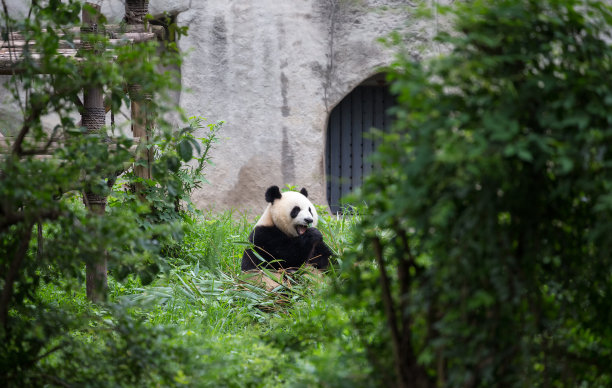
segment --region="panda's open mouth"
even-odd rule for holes
[[[296,226],[296,230],[298,234],[299,235],[303,235],[306,231],[308,227],[307,225],[298,225]]]

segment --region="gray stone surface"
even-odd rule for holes
[[[417,58],[433,48],[427,42],[432,33],[432,24],[411,22],[412,3],[423,3],[418,1],[380,0],[185,0],[167,1],[155,0],[150,2],[150,10],[155,16],[167,12],[177,15],[178,24],[189,26],[189,35],[179,41],[180,48],[186,56],[181,71],[182,92],[177,98],[187,115],[205,115],[211,122],[222,120],[226,122],[221,132],[221,140],[212,152],[214,165],[207,170],[208,185],[193,194],[193,199],[199,207],[219,211],[232,208],[258,215],[264,208],[264,193],[267,186],[288,184],[307,188],[314,203],[326,205],[325,150],[326,129],[329,112],[351,90],[392,60],[394,54],[376,40],[396,29],[405,29],[409,32],[410,48]],[[104,14],[112,21],[121,20],[124,9],[122,1],[101,1]],[[8,1],[15,5],[22,1]]]
[[[181,105],[188,114],[202,114],[212,120],[224,120],[223,138],[212,154],[216,165],[207,172],[210,184],[194,194],[194,201],[199,205],[217,210],[235,208],[257,214],[264,208],[263,192],[271,184],[306,187],[315,203],[326,204],[325,155],[325,133],[329,112],[348,93],[362,81],[390,62],[392,55],[377,42],[377,38],[396,28],[403,27],[407,19],[398,2],[334,1],[330,0],[233,2],[214,0],[201,3],[178,15],[179,24],[189,25],[190,36],[180,41],[180,48],[188,55],[182,70],[183,85],[188,89],[181,96]],[[381,8],[385,2],[390,8],[385,11]]]

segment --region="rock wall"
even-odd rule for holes
[[[257,216],[264,208],[264,193],[267,186],[288,184],[307,188],[314,203],[326,205],[325,145],[327,121],[330,111],[347,93],[392,60],[393,53],[376,40],[396,29],[407,29],[410,34],[410,47],[416,57],[430,49],[426,40],[432,33],[430,24],[411,22],[412,2],[397,0],[179,0],[173,1],[151,0],[150,12],[156,16],[166,12],[176,15],[178,24],[189,26],[189,34],[178,42],[186,57],[181,70],[182,92],[176,97],[187,115],[203,115],[211,122],[222,120],[226,122],[221,132],[221,140],[212,152],[214,165],[207,170],[208,185],[193,194],[193,200],[199,207],[219,211],[232,208]],[[122,1],[102,1],[102,12],[112,21],[121,20],[124,9]]]
[[[378,68],[390,63],[393,55],[376,40],[394,29],[403,27],[408,20],[404,1],[349,1],[327,0],[238,1],[210,0],[191,4],[188,10],[178,14],[178,23],[189,26],[189,37],[180,40],[181,50],[188,54],[182,70],[182,82],[185,90],[181,95],[181,105],[188,114],[201,114],[212,120],[225,120],[222,137],[213,154],[214,166],[206,173],[210,184],[194,194],[193,199],[199,206],[219,210],[234,208],[258,215],[264,208],[263,194],[268,186],[289,184],[307,188],[313,201],[319,204],[326,204],[325,151],[325,134],[329,112],[348,93],[362,81],[376,72]]]

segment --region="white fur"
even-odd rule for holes
[[[258,222],[257,221],[256,226],[275,226],[289,236],[297,237],[298,233],[295,226],[299,225],[308,226],[305,220],[309,218],[313,220],[310,226],[317,227],[318,217],[315,207],[308,198],[298,192],[291,191],[282,193],[281,198],[268,205]],[[300,211],[296,217],[292,218],[290,214],[295,206],[300,207]]]

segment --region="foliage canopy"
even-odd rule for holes
[[[407,54],[401,54],[391,68],[392,89],[398,99],[396,127],[374,155],[383,172],[367,178],[359,197],[369,205],[357,233],[367,237],[364,247],[353,255],[358,265],[349,267],[345,275],[354,304],[368,302],[387,318],[390,330],[379,337],[369,337],[369,347],[393,353],[397,385],[414,387],[565,386],[606,386],[612,383],[612,241],[608,236],[612,223],[612,84],[609,79],[612,69],[612,9],[601,1],[547,0],[483,0],[457,4],[444,10],[454,23],[452,32],[440,32],[435,40],[450,51],[427,62],[416,62]],[[361,323],[371,331],[378,330],[372,317],[363,315]],[[383,301],[372,300],[371,290],[382,292]],[[375,257],[377,266],[367,265]]]
[[[153,382],[172,381],[178,368],[167,359],[181,355],[171,347],[162,352],[161,345],[167,334],[156,328],[137,323],[123,308],[111,305],[103,307],[64,305],[61,300],[46,297],[40,290],[56,287],[67,294],[79,293],[84,283],[84,264],[108,260],[114,279],[122,279],[130,272],[149,274],[164,263],[160,258],[163,249],[180,237],[181,229],[170,222],[159,223],[159,219],[178,219],[179,202],[188,197],[188,192],[200,183],[207,152],[216,135],[217,126],[211,127],[202,150],[192,133],[203,126],[200,119],[192,119],[188,126],[177,131],[163,118],[168,110],[180,111],[166,93],[177,86],[175,74],[156,69],[179,65],[181,60],[174,42],[167,42],[161,51],[158,42],[112,45],[104,34],[76,34],[83,8],[94,14],[96,9],[73,0],[34,2],[24,20],[12,20],[4,4],[1,14],[3,40],[10,47],[15,36],[21,36],[26,42],[14,74],[6,84],[21,116],[15,133],[1,132],[13,136],[0,155],[0,379],[11,386],[80,383],[103,386],[130,384],[147,379]],[[87,211],[81,202],[81,193],[90,192],[109,197],[119,174],[126,187],[142,182],[129,171],[137,161],[130,149],[134,142],[117,125],[106,125],[96,132],[88,131],[77,119],[83,112],[83,91],[93,87],[102,89],[106,106],[116,115],[129,108],[130,101],[125,91],[130,84],[140,85],[143,94],[153,96],[147,107],[156,114],[156,129],[148,143],[159,152],[153,163],[154,177],[145,185],[150,188],[145,202],[115,191],[105,215],[98,215]],[[77,47],[77,38],[94,50],[80,50],[77,59],[59,55],[63,47]],[[93,334],[97,344],[88,357],[88,344],[80,339]],[[181,164],[199,156],[199,163],[194,172]],[[50,116],[55,117],[56,126],[49,130],[42,123]],[[120,358],[125,365],[113,371],[112,361]],[[101,31],[106,20],[100,15]]]

